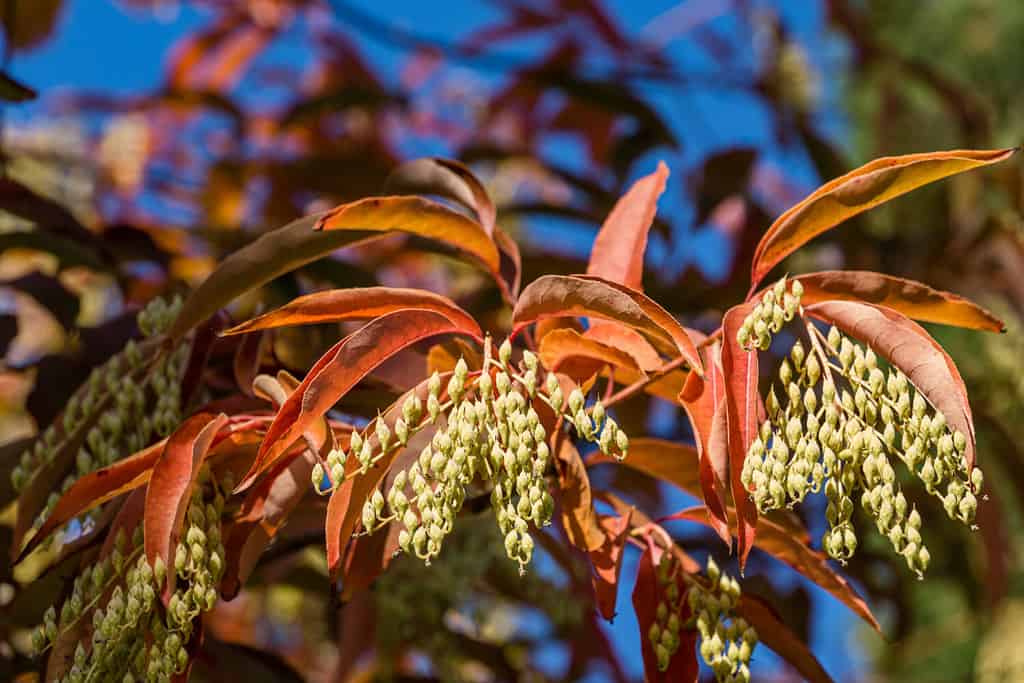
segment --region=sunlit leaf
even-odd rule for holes
[[[756,250],[752,265],[752,291],[769,272],[788,255],[813,238],[854,216],[922,186],[952,175],[1005,160],[1016,152],[1016,148],[998,150],[959,150],[880,158],[827,183],[780,216],[765,233]]]

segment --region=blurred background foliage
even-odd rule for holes
[[[580,272],[601,219],[630,182],[664,158],[673,170],[648,252],[645,290],[688,324],[707,328],[750,284],[745,268],[755,244],[774,216],[821,182],[877,156],[951,148],[1014,146],[1021,138],[1019,71],[1024,45],[1024,5],[1017,0],[714,0],[653,3],[501,0],[428,6],[333,0],[3,0],[4,121],[0,186],[0,436],[5,469],[15,463],[21,441],[51,420],[70,390],[134,333],[133,312],[153,296],[195,286],[224,254],[300,215],[385,190],[384,180],[398,161],[428,153],[462,159],[487,183],[503,226],[523,244],[524,281],[544,272]],[[789,272],[845,267],[907,276],[976,299],[1006,318],[1008,333],[993,337],[935,328],[968,382],[991,497],[979,509],[979,531],[966,534],[920,491],[915,501],[927,514],[933,561],[927,581],[917,582],[871,541],[848,569],[883,622],[885,641],[764,558],[755,557],[747,580],[775,599],[788,623],[806,635],[837,681],[1023,681],[1024,586],[1021,547],[1024,321],[1024,178],[1017,163],[990,172],[960,175],[849,222],[786,263]],[[220,640],[269,648],[303,669],[310,680],[340,680],[345,646],[332,646],[345,620],[315,595],[324,578],[308,553],[279,571],[269,562],[259,585],[219,611],[213,631]],[[236,303],[238,319],[314,288],[378,284],[424,287],[447,293],[481,315],[502,316],[498,290],[433,247],[397,236],[311,264]],[[122,49],[120,61],[163,64],[160,77],[143,88],[85,87],[74,81],[20,82],[21,73],[58,72],[77,50],[117,51],[118,32],[91,18],[94,13],[126,15],[136,24],[161,26],[171,49]],[[275,337],[273,353],[298,374],[336,338],[336,329]],[[636,475],[615,475],[651,515],[678,507],[678,498]],[[667,438],[688,438],[687,428],[666,403],[630,419]],[[638,671],[624,633],[619,621],[610,632],[628,672]],[[7,640],[17,622],[0,619],[2,657],[16,656]],[[768,680],[794,680],[771,660],[759,671]],[[680,541],[687,547],[714,541],[682,527]],[[94,45],[68,42],[86,24]],[[11,495],[4,474],[0,494],[9,520]],[[514,649],[503,665],[517,667]]]

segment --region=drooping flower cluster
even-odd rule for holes
[[[199,614],[212,608],[219,597],[216,588],[223,571],[224,550],[220,537],[220,521],[224,500],[204,471],[202,478],[206,483],[195,490],[186,515],[187,529],[176,549],[173,572],[173,590],[166,610],[156,609],[157,596],[167,578],[168,568],[161,558],[151,567],[144,556],[142,525],[137,526],[129,543],[123,530],[118,533],[111,552],[93,565],[86,567],[76,578],[71,592],[58,613],[52,606],[46,613],[43,624],[32,638],[36,651],[41,653],[65,637],[79,637],[71,666],[60,680],[64,683],[84,683],[97,681],[168,681],[185,670],[189,657],[186,649]]]
[[[174,351],[161,355],[157,344],[147,340],[140,343],[129,341],[123,350],[92,371],[90,376],[68,401],[59,419],[55,420],[23,455],[11,475],[12,485],[20,492],[36,474],[59,457],[68,458],[68,468],[73,468],[60,485],[60,489],[52,492],[38,523],[51,511],[62,492],[67,490],[77,479],[135,452],[149,444],[154,435],[167,436],[181,421],[180,386],[189,352],[187,345],[180,345]],[[161,333],[174,320],[181,305],[180,298],[168,305],[161,299],[155,299],[138,314],[139,328],[150,338]]]
[[[772,288],[765,291],[760,300],[744,320],[737,334],[737,340],[740,346],[746,349],[755,348],[762,350],[768,350],[773,335],[781,331],[785,324],[793,319],[798,311],[803,293],[803,286],[798,280],[794,280],[787,289],[787,279],[782,277]]]
[[[713,558],[709,557],[706,567],[708,587],[696,581],[688,593],[688,603],[701,639],[700,652],[703,659],[711,667],[720,683],[748,683],[750,679],[749,663],[758,642],[758,633],[744,618],[735,615],[733,611],[739,603],[741,591],[738,581],[720,570]]]
[[[822,544],[829,556],[844,562],[854,554],[858,542],[852,519],[855,498],[911,569],[921,575],[927,567],[931,556],[920,535],[921,517],[903,494],[890,459],[899,458],[924,484],[928,492],[940,498],[950,517],[971,525],[984,476],[978,467],[968,473],[964,456],[968,440],[961,432],[951,430],[944,418],[897,368],[881,369],[874,351],[853,341],[833,327],[826,337],[814,326],[807,325],[811,346],[809,354],[799,340],[778,368],[778,388],[774,384],[765,401],[767,417],[748,452],[740,477],[761,512],[796,505],[810,492],[826,491],[828,528]]]
[[[477,479],[491,486],[491,501],[509,558],[524,568],[531,560],[534,545],[528,525],[548,525],[554,505],[545,478],[551,456],[547,433],[533,402],[541,401],[574,426],[581,437],[597,443],[604,452],[622,458],[628,449],[628,439],[599,403],[586,410],[584,394],[575,388],[566,401],[557,376],[548,373],[542,385],[538,358],[525,350],[520,363],[513,365],[511,344],[506,340],[499,349],[497,360],[491,357],[489,340],[486,344],[482,371],[471,373],[461,357],[442,392],[442,380],[436,373],[429,381],[426,405],[413,393],[402,404],[402,414],[390,427],[382,416],[363,432],[352,433],[348,454],[339,450],[328,455],[326,472],[335,488],[345,479],[345,458],[353,457],[363,473],[394,449],[406,447],[413,436],[430,425],[436,430],[413,464],[395,476],[386,495],[375,489],[361,512],[364,530],[371,532],[392,521],[403,525],[399,538],[401,548],[428,562],[437,556],[465,499],[467,487]],[[314,485],[319,486],[326,470],[318,465],[313,472]]]

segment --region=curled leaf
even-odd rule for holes
[[[598,522],[598,516],[594,509],[591,493],[590,482],[582,458],[569,438],[559,438],[557,456],[560,463],[560,480],[562,492],[560,500],[562,519],[569,541],[582,550],[590,551],[599,549],[606,541],[605,533]]]

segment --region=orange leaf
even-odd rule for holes
[[[655,172],[638,180],[616,203],[595,238],[586,273],[618,283],[639,291],[643,289],[642,282],[644,258],[650,228],[655,216],[658,199],[664,191],[669,172],[664,162],[659,162]]]
[[[602,616],[608,621],[612,621],[616,614],[617,595],[625,544],[628,539],[632,514],[632,508],[622,516],[600,516],[598,522],[604,532],[606,539],[602,546],[589,552],[594,570],[592,582],[598,608]]]
[[[752,293],[763,277],[788,255],[813,238],[854,216],[922,186],[949,176],[1005,160],[1018,151],[1013,148],[1000,150],[959,150],[880,158],[827,183],[779,217],[763,236],[756,249],[752,264]]]
[[[574,359],[585,359],[593,361],[597,368],[606,365],[628,368],[640,372],[632,356],[627,353],[598,341],[587,338],[571,328],[559,328],[548,333],[540,341],[539,356],[545,368],[551,371],[562,371],[578,380],[587,379],[593,372],[586,373],[586,378],[562,369],[563,365],[567,365]]]
[[[165,445],[164,440],[134,455],[86,475],[77,480],[60,498],[53,510],[37,533],[32,537],[20,554],[15,563],[19,562],[37,547],[54,531],[72,519],[128,491],[143,485],[147,480]]]
[[[424,310],[406,310],[389,314],[374,320],[339,342],[320,358],[299,386],[286,400],[269,428],[257,459],[241,484],[239,490],[247,487],[340,399],[378,365],[399,351],[420,340],[441,334],[477,334],[475,329],[466,329],[440,314]]]
[[[501,280],[501,253],[492,238],[480,223],[437,202],[414,196],[388,196],[367,198],[339,206],[320,217],[316,224],[316,230],[326,232],[348,231],[403,232],[431,239],[447,245],[455,250],[469,254],[485,267],[496,279]]]
[[[857,301],[891,308],[913,319],[965,328],[999,332],[1005,329],[1002,321],[983,308],[957,295],[937,290],[916,281],[894,277],[871,271],[826,271],[793,277],[804,285],[803,306],[830,300]]]
[[[973,467],[975,456],[975,432],[966,388],[954,362],[926,330],[897,311],[883,307],[854,302],[823,302],[804,308],[808,315],[831,324],[867,345],[904,373],[910,381],[946,419],[951,430],[962,432],[967,440],[965,458],[968,469]]]
[[[745,592],[741,597],[737,610],[757,632],[760,642],[771,649],[797,670],[809,683],[833,683],[833,679],[828,674],[806,644],[799,639],[779,617],[773,608],[761,598]]]
[[[690,445],[654,438],[641,437],[630,440],[628,457],[621,461],[596,452],[587,459],[587,465],[615,462],[676,486],[685,492],[697,498],[701,498],[701,490],[699,470],[699,456],[696,448]]]
[[[376,318],[399,310],[410,309],[431,310],[444,316],[468,330],[476,330],[476,336],[482,337],[479,327],[472,317],[447,297],[418,289],[379,287],[328,290],[302,296],[275,310],[252,319],[222,332],[222,336],[241,334],[287,326],[341,322],[345,320],[364,320]]]
[[[189,418],[169,437],[152,472],[146,498],[144,521],[144,543],[146,558],[152,566],[161,557],[168,568],[165,592],[174,584],[173,572],[174,560],[172,552],[177,543],[193,487],[198,477],[202,462],[209,450],[217,433],[227,422],[227,418],[223,413],[216,416],[208,413],[200,413]]]
[[[562,519],[569,541],[582,550],[597,550],[606,543],[606,536],[598,522],[597,514],[594,509],[589,479],[586,468],[578,451],[569,439],[563,436],[558,438],[557,459],[563,466],[559,468],[561,492],[560,500]]]
[[[514,333],[537,320],[552,317],[592,317],[615,321],[636,329],[651,341],[659,351],[673,357],[682,355],[695,371],[702,373],[699,357],[693,342],[684,328],[666,311],[640,292],[590,276],[560,276],[548,275],[537,279],[525,288],[513,312]]]
[[[388,192],[424,194],[432,194],[448,198],[460,203],[476,213],[478,220],[488,235],[493,235],[496,218],[496,209],[485,188],[468,167],[458,161],[435,157],[426,157],[408,161],[397,167],[389,176],[385,185]]]
[[[661,359],[656,350],[643,336],[633,329],[620,324],[603,321],[593,321],[589,328],[583,333],[584,337],[621,350],[630,355],[640,369],[649,372],[656,370],[663,364]]]
[[[874,628],[881,629],[866,603],[853,586],[830,566],[825,555],[807,545],[806,531],[798,524],[792,523],[788,516],[767,515],[759,517],[757,525],[757,547],[772,555],[827,591],[839,600]],[[708,525],[708,513],[701,505],[677,512],[661,521],[676,520],[688,520]]]
[[[758,391],[758,358],[756,350],[745,351],[738,344],[737,333],[745,317],[753,307],[749,302],[732,308],[726,314],[722,322],[723,338],[721,359],[725,385],[724,400],[728,439],[730,482],[734,504],[737,509],[738,551],[741,573],[754,542],[756,532],[757,510],[740,479],[743,465],[747,451],[757,434],[763,406]]]
[[[655,547],[650,542],[639,561],[638,572],[632,599],[638,622],[645,673],[645,680],[649,683],[696,683],[699,675],[699,666],[696,655],[697,631],[686,627],[679,632],[680,646],[670,660],[667,670],[663,672],[658,669],[656,656],[648,635],[651,625],[655,623],[657,607],[662,602],[668,600],[663,595],[664,590],[657,578],[656,565],[661,556],[655,557]],[[685,624],[690,616],[690,611],[686,598],[680,600],[678,615],[680,623]],[[685,592],[685,584],[679,586],[681,594]]]
[[[724,481],[727,477],[728,463],[728,437],[727,422],[719,418],[725,410],[724,397],[724,378],[716,354],[718,345],[703,349],[703,357],[707,378],[701,379],[694,373],[690,374],[679,399],[687,414],[695,434],[699,463],[700,485],[710,525],[731,549],[732,540],[725,508]]]

